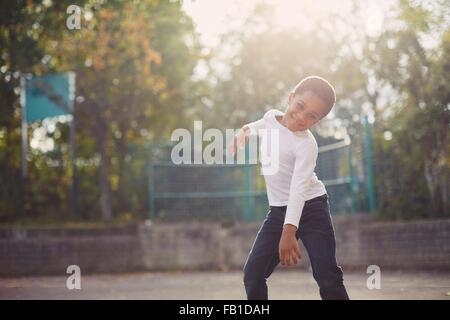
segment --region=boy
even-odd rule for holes
[[[328,195],[324,185],[317,177],[314,171],[318,154],[317,142],[309,129],[316,124],[329,113],[336,101],[334,88],[324,78],[313,76],[302,80],[289,95],[285,113],[275,109],[267,112],[262,119],[243,126],[236,136],[231,147],[231,154],[235,153],[237,147],[243,148],[250,135],[262,133],[260,129],[278,130],[278,169],[274,174],[264,175],[270,209],[257,235],[244,267],[244,284],[248,300],[268,300],[267,279],[279,263],[289,266],[296,264],[301,257],[298,240],[301,239],[309,255],[314,278],[319,285],[321,299],[349,299],[343,283],[342,269],[337,265],[335,254],[335,236],[329,209]],[[267,144],[267,137],[262,135],[261,145]]]

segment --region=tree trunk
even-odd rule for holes
[[[94,103],[85,105],[86,109],[89,105],[90,110],[95,110],[95,112],[91,113],[93,124],[92,122],[91,132],[96,143],[98,152],[100,157],[99,177],[100,193],[100,204],[101,218],[105,220],[109,220],[113,217],[111,202],[111,188],[109,179],[110,171],[110,158],[107,151],[108,131],[108,126],[104,119],[101,116],[101,112],[104,108]]]
[[[431,151],[424,152],[424,172],[430,197],[432,202],[431,207],[433,211],[432,216],[447,216],[449,211],[448,204],[449,189],[448,185],[449,173],[447,160],[448,158],[448,132],[436,132],[434,136],[435,140]]]

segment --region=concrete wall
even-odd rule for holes
[[[260,224],[252,224],[225,226],[218,224],[193,223],[188,225],[176,224],[155,224],[151,226],[141,225],[120,229],[78,230],[0,230],[0,276],[12,276],[50,274],[64,274],[68,265],[79,265],[83,273],[147,271],[151,270],[216,269],[224,270],[242,268]],[[385,269],[411,269],[420,270],[431,269],[450,270],[450,220],[411,222],[375,222],[366,216],[349,217],[337,216],[334,220],[337,243],[337,255],[339,263],[345,268],[365,268],[373,263]],[[306,256],[299,267],[307,267],[309,263]]]

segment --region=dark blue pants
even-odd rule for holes
[[[296,235],[297,239],[301,239],[310,259],[313,275],[319,287],[321,299],[349,299],[343,283],[343,271],[337,264],[335,253],[335,236],[329,208],[328,195],[323,195],[306,201],[302,213]],[[266,281],[280,261],[278,250],[287,206],[270,206],[270,210],[258,232],[244,267],[244,284],[248,300],[268,300],[268,291]]]

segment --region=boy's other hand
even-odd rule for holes
[[[229,151],[232,156],[236,154],[238,146],[241,150],[244,147],[248,139],[249,134],[250,130],[247,126],[244,126],[243,128],[238,131],[229,147]]]
[[[297,229],[294,225],[284,224],[282,235],[279,244],[279,256],[281,265],[285,265],[289,266],[297,264],[300,259],[301,259],[301,255],[299,245],[295,235]]]

